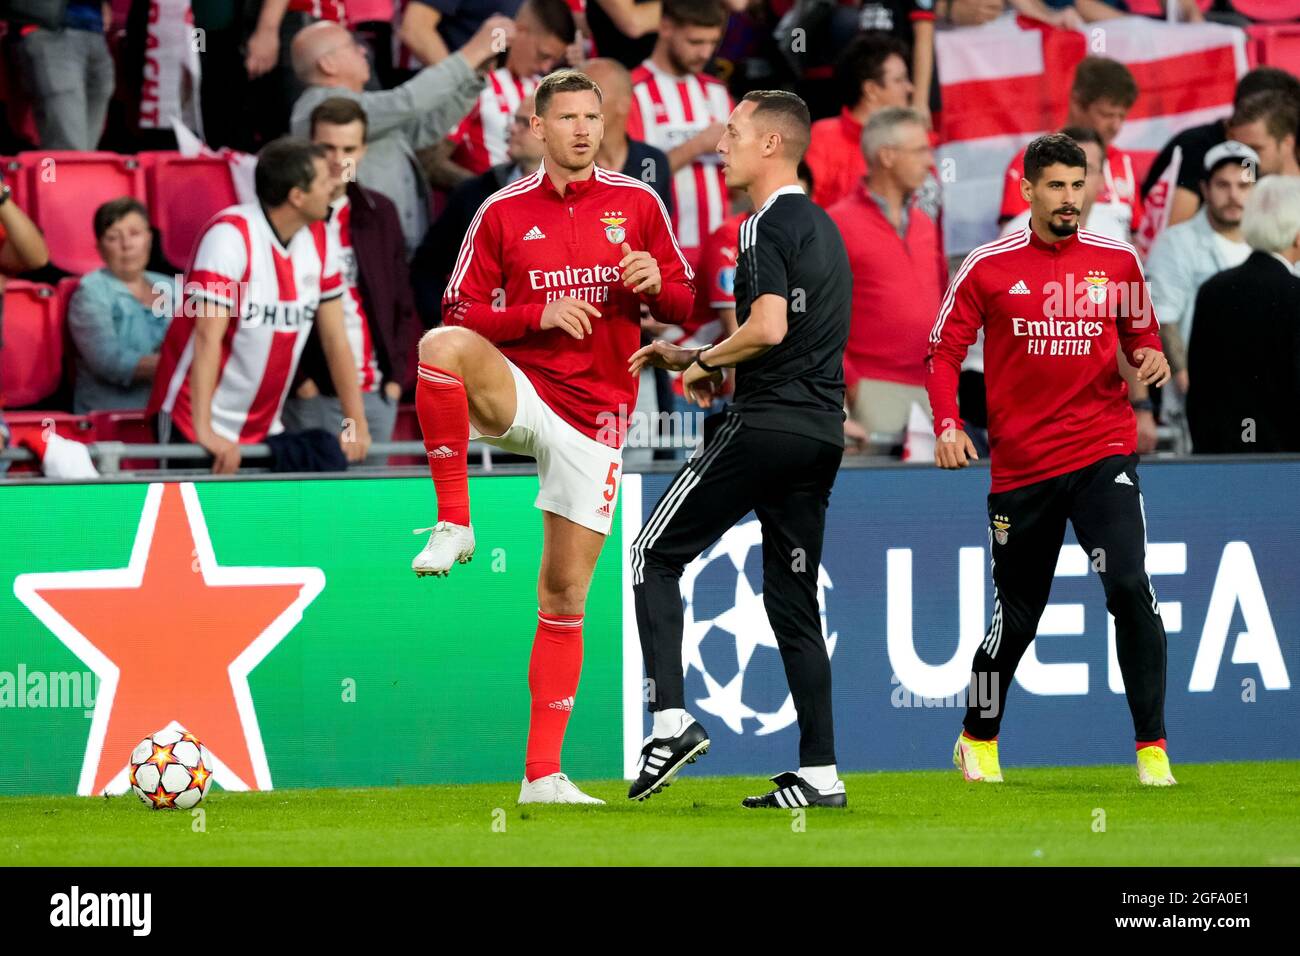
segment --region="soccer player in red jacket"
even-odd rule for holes
[[[581,671],[583,612],[594,567],[611,524],[619,483],[626,418],[636,403],[636,379],[628,375],[626,357],[639,347],[641,304],[660,322],[677,325],[688,319],[693,303],[692,273],[674,239],[667,212],[654,190],[642,181],[594,165],[603,132],[600,89],[588,76],[567,69],[549,75],[537,88],[531,127],[545,149],[540,169],[487,198],[470,225],[444,295],[444,327],[428,332],[420,344],[416,405],[437,495],[438,521],[412,567],[418,575],[446,575],[454,563],[467,563],[474,553],[466,464],[466,448],[471,437],[537,459],[543,527],[538,620],[529,671],[531,717],[520,803],[603,803],[581,792],[560,770],[561,750]]]
[[[1068,520],[1101,579],[1115,627],[1116,652],[1135,729],[1139,778],[1144,785],[1175,784],[1167,758],[1164,722],[1166,638],[1154,590],[1145,568],[1145,517],[1137,474],[1136,421],[1114,353],[1121,347],[1144,385],[1161,386],[1171,376],[1140,264],[1132,245],[1079,228],[1086,169],[1085,152],[1066,135],[1052,134],[1035,139],[1027,149],[1021,191],[1032,211],[1029,226],[971,251],[946,294],[931,335],[926,385],[934,414],[939,468],[959,469],[978,456],[960,420],[956,397],[961,361],[983,327],[992,484],[988,504],[995,601],[991,625],[973,661],[972,687],[985,688],[998,699],[971,701],[953,759],[968,781],[1001,782],[996,739],[1016,665],[1033,639],[1046,604]]]

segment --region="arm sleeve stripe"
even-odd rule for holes
[[[457,261],[443,298],[456,298],[465,274],[468,270],[472,256],[474,238],[487,209],[496,202],[519,194],[538,185],[544,173],[544,168],[540,166],[536,173],[500,190],[491,196],[481,205],[465,235]]]
[[[930,336],[930,344],[937,344],[941,338],[942,329],[954,305],[958,287],[968,276],[978,262],[987,257],[1025,246],[1029,240],[1029,226],[1024,230],[977,248],[969,254],[947,290]]]

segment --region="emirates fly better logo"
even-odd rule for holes
[[[326,577],[319,567],[227,567],[218,564],[194,484],[150,484],[126,568],[28,573],[14,578],[14,595],[101,680],[77,788],[79,795],[123,792],[129,787],[128,761],[133,749],[147,736],[167,726],[192,732],[212,751],[214,781],[227,790],[272,789],[272,780],[247,676],[300,622],[304,610],[322,591]]]
[[[554,270],[533,269],[528,272],[531,288],[536,291],[546,290],[546,301],[550,302],[562,298],[575,298],[598,304],[608,302],[610,286],[621,281],[621,273],[617,265],[596,265],[591,267],[580,267],[568,266]]]
[[[1090,270],[1080,279],[1068,272],[1064,282],[1049,282],[1044,288],[1041,319],[1013,316],[1010,329],[1015,337],[1027,339],[1026,352],[1030,355],[1057,356],[1087,356],[1092,354],[1093,345],[1118,318],[1129,322],[1136,329],[1145,328],[1151,321],[1151,304],[1145,284],[1111,281],[1104,270]],[[1009,290],[1008,295],[1032,294],[1021,280]]]

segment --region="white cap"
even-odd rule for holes
[[[1208,177],[1218,165],[1226,161],[1234,161],[1241,165],[1250,164],[1257,173],[1259,162],[1258,154],[1250,147],[1240,142],[1233,140],[1228,140],[1213,147],[1206,153],[1204,161],[1204,176]]]

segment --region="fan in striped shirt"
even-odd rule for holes
[[[715,148],[734,105],[724,83],[704,72],[722,38],[728,14],[720,0],[664,0],[661,29],[652,55],[632,72],[636,109],[628,124],[628,134],[666,152],[672,173],[676,210],[674,228],[678,242],[694,268],[704,239],[722,225],[729,215],[728,191]]]
[[[487,74],[486,82],[475,106],[448,136],[449,157],[441,162],[440,178],[446,182],[460,181],[484,173],[493,166],[510,160],[508,150],[516,112],[522,102],[534,92],[542,77],[563,61],[568,46],[575,38],[574,18],[566,0],[525,0],[515,17],[516,32],[505,56],[505,63]]]

